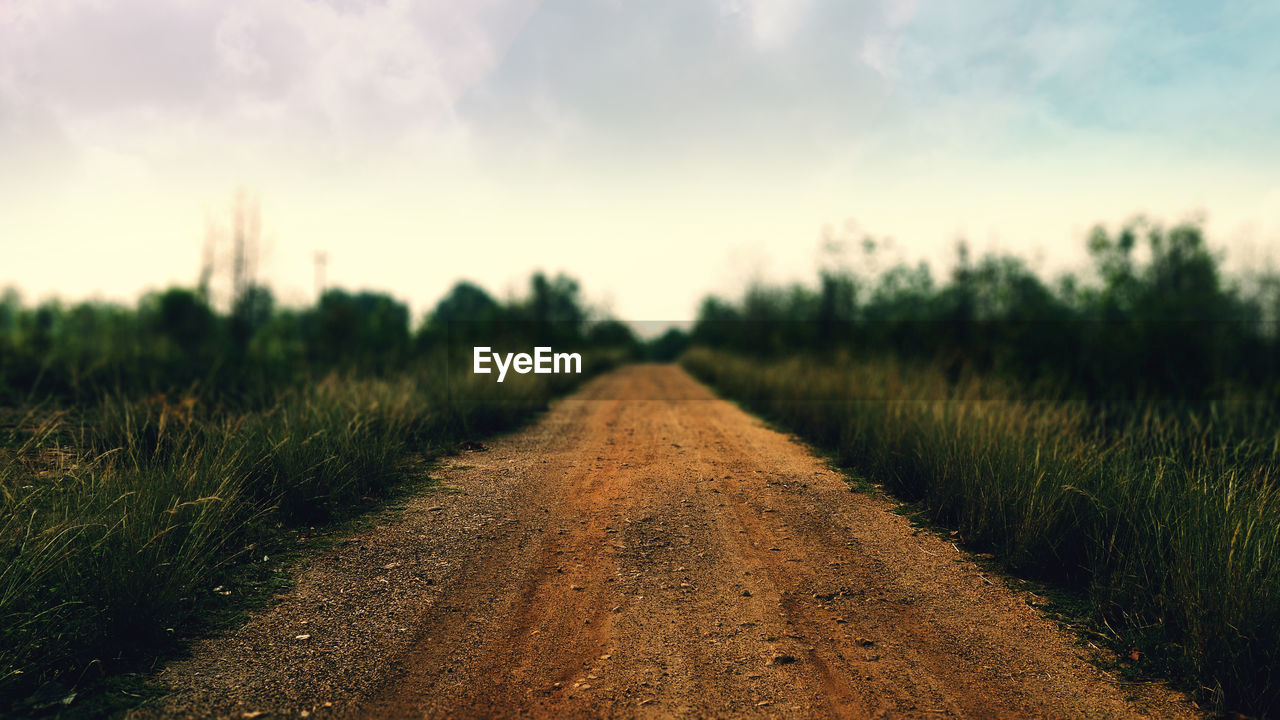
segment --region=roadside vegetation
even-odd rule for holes
[[[683,364],[722,393],[834,453],[840,463],[922,509],[928,520],[954,528],[971,548],[994,553],[1013,571],[1074,593],[1092,625],[1130,667],[1171,677],[1213,708],[1280,714],[1280,278],[1273,273],[1226,279],[1197,227],[1133,223],[1112,234],[1100,229],[1089,237],[1094,272],[1046,284],[1015,257],[986,257],[972,262],[963,250],[948,281],[936,284],[928,268],[897,266],[874,272],[835,265],[822,273],[817,287],[752,287],[741,301],[706,300]],[[867,240],[860,266],[875,266],[875,242]]]
[[[276,308],[268,289],[245,283],[224,312],[215,309],[206,288],[175,288],[145,297],[135,308],[100,303],[24,305],[13,291],[0,300],[0,716],[51,713],[83,706],[75,695],[121,672],[142,668],[191,634],[209,608],[226,606],[238,570],[264,560],[285,533],[351,516],[425,468],[422,461],[491,433],[514,427],[590,375],[639,352],[639,344],[620,322],[588,320],[575,280],[534,275],[526,297],[500,303],[476,286],[460,282],[415,329],[405,305],[384,294],[328,290],[309,309]],[[469,373],[472,342],[528,351],[537,343],[583,353],[583,375],[510,375],[503,384]]]

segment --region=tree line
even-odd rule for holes
[[[501,302],[472,282],[458,282],[419,323],[414,323],[407,304],[384,292],[327,289],[311,307],[281,307],[268,286],[252,283],[239,290],[226,311],[216,309],[205,286],[174,287],[145,295],[133,306],[97,301],[66,303],[55,299],[28,306],[14,288],[0,294],[0,402],[14,403],[49,396],[75,400],[94,396],[105,390],[144,394],[203,388],[250,397],[271,395],[278,385],[336,370],[381,376],[409,364],[448,353],[450,347],[474,341],[502,344],[606,345],[636,352],[640,345],[627,325],[613,320],[593,318],[582,299],[579,283],[569,276],[534,273],[524,296]]]
[[[692,335],[695,342],[757,356],[774,357],[794,353],[845,353],[863,357],[890,355],[941,363],[954,380],[967,371],[1011,373],[1034,382],[1047,379],[1096,399],[1132,400],[1135,396],[1169,396],[1194,400],[1218,396],[1225,385],[1274,386],[1280,378],[1280,274],[1268,271],[1228,278],[1197,223],[1168,227],[1138,219],[1111,233],[1099,225],[1087,238],[1091,267],[1084,275],[1064,274],[1049,284],[1019,257],[993,253],[974,260],[961,243],[954,269],[943,282],[937,282],[927,264],[899,264],[877,274],[843,267],[822,270],[816,287],[752,285],[740,300],[709,297],[702,303]],[[870,265],[878,248],[875,240],[863,240],[863,259]]]

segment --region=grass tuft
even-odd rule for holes
[[[199,616],[225,606],[236,567],[254,560],[247,555],[291,527],[308,526],[351,514],[372,496],[381,497],[403,479],[406,456],[433,456],[465,440],[512,427],[546,406],[549,398],[579,382],[582,376],[514,376],[501,385],[463,374],[447,377],[421,370],[381,379],[334,373],[314,383],[283,388],[269,406],[245,410],[206,406],[191,397],[134,399],[111,394],[76,416],[35,408],[7,429],[0,445],[0,715],[25,715],[55,707],[82,686],[93,684],[156,656],[197,625]]]
[[[684,355],[683,365],[724,394],[835,454],[840,463],[880,482],[898,497],[923,507],[929,520],[955,528],[973,548],[992,552],[1017,573],[1084,592],[1093,619],[1127,655],[1136,648],[1145,668],[1177,679],[1217,705],[1266,714],[1280,712],[1280,427],[1271,408],[1247,399],[1216,403],[1205,414],[1148,406],[1104,421],[1087,404],[1061,397],[1033,399],[996,377],[972,375],[953,381],[938,367],[901,361],[797,358],[768,362],[698,348]]]

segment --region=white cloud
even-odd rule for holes
[[[142,0],[103,3],[83,0],[25,6],[20,13],[0,17],[0,73],[0,127],[16,125],[16,108],[48,118],[47,135],[66,135],[78,146],[98,146],[160,160],[177,145],[219,156],[230,144],[256,153],[291,144],[306,144],[311,152],[324,147],[334,152],[395,151],[403,138],[421,138],[424,126],[446,132],[457,120],[453,109],[460,96],[493,68],[533,7],[535,1],[330,4],[299,0],[262,3],[245,0],[158,3]]]
[[[748,20],[752,39],[757,47],[765,49],[776,49],[787,46],[800,30],[810,14],[812,3],[808,0],[744,0],[743,10]]]
[[[859,59],[882,76],[889,78],[895,74],[893,63],[893,54],[896,48],[896,40],[888,35],[877,35],[867,38],[858,55]]]
[[[900,28],[911,22],[915,17],[918,11],[918,0],[885,0],[883,10],[886,23],[889,28]]]

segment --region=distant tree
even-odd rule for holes
[[[830,271],[823,271],[820,276],[819,300],[816,321],[816,334],[819,347],[829,349],[838,344],[847,344],[851,339],[851,334],[857,308],[857,284],[850,274]]]
[[[213,338],[217,322],[214,312],[196,292],[183,288],[171,288],[160,293],[150,301],[144,300],[144,305],[152,305],[151,316],[151,329],[157,335],[170,341],[177,352],[189,355],[204,349]]]
[[[581,337],[586,315],[580,300],[580,288],[577,281],[561,273],[550,279],[540,272],[533,275],[530,282],[530,294],[525,309],[528,320],[532,323],[531,332],[541,342],[560,342],[571,341]]]
[[[638,352],[640,348],[640,343],[631,328],[625,323],[615,320],[604,320],[591,325],[586,335],[586,342],[595,347],[605,347],[622,348],[634,352]]]
[[[647,353],[649,358],[660,362],[671,362],[678,358],[687,348],[690,342],[690,334],[677,328],[670,328],[658,337],[650,341],[647,346]]]
[[[407,306],[386,294],[366,291],[352,294],[338,288],[325,291],[316,307],[311,312],[311,351],[314,358],[322,362],[353,364],[370,368],[389,368],[401,360],[408,346],[409,313]]]
[[[21,294],[14,288],[8,286],[0,296],[0,347],[7,342],[12,343],[16,338],[19,319],[22,308]]]
[[[469,342],[494,336],[503,323],[505,312],[501,305],[479,286],[467,281],[460,281],[440,300],[432,311],[418,336],[419,347],[446,341]]]
[[[703,299],[699,309],[697,322],[691,334],[691,339],[695,342],[718,347],[725,347],[742,350],[748,350],[744,341],[745,327],[741,313],[733,303],[713,296],[709,296]]]
[[[1013,373],[1029,380],[1066,380],[1089,398],[1124,401],[1140,393],[1200,402],[1222,383],[1280,381],[1280,289],[1274,274],[1250,278],[1251,296],[1242,295],[1241,285],[1223,280],[1219,258],[1209,248],[1198,225],[1185,223],[1169,229],[1138,219],[1111,233],[1098,226],[1088,236],[1087,245],[1095,270],[1093,279],[1063,278],[1051,289],[1019,258],[994,254],[973,260],[963,242],[958,246],[956,266],[946,282],[935,287],[928,265],[896,265],[862,279],[829,266],[820,271],[816,293],[805,288],[751,285],[737,303],[713,297],[703,302],[692,335],[693,341],[759,355],[841,349],[863,354],[891,354],[940,362],[954,382],[967,368]],[[875,242],[866,240],[868,263],[874,260]]]
[[[273,316],[274,308],[274,297],[270,289],[262,285],[254,283],[244,288],[234,300],[229,321],[230,333],[234,351],[241,354],[245,352],[254,336],[269,324]]]

